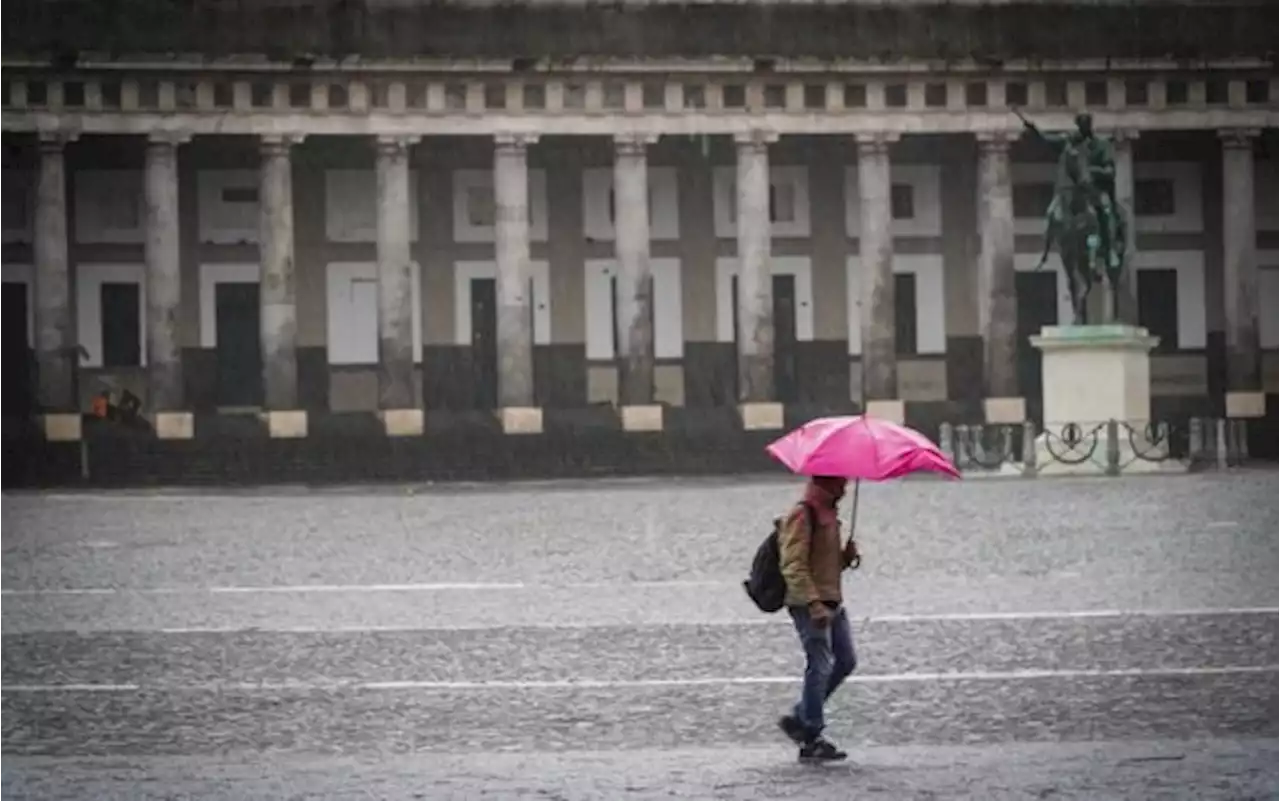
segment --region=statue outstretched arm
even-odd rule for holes
[[[1012,111],[1022,122],[1025,129],[1040,140],[1052,145],[1058,146],[1066,144],[1070,135],[1066,133],[1044,132],[1022,114],[1019,109],[1013,107]]]

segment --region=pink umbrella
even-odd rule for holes
[[[881,481],[901,477],[913,472],[934,472],[956,478],[961,476],[954,466],[928,438],[913,429],[882,419],[862,415],[820,418],[813,420],[768,445],[767,452],[797,474],[807,476],[832,476],[853,479],[855,483],[851,504],[850,541],[854,537],[860,480]]]
[[[795,473],[807,476],[832,476],[879,481],[901,477],[911,472],[924,471],[936,472],[958,478],[959,472],[931,441],[915,430],[882,419],[864,416],[823,417],[809,422],[767,446],[766,450]]]

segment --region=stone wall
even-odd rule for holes
[[[471,4],[456,2],[400,2],[297,0],[186,0],[11,0],[4,5],[3,44],[8,58],[19,52],[51,54],[72,61],[78,51],[199,53],[211,56],[257,53],[278,61],[355,55],[400,58],[409,57],[573,60],[582,56],[604,55],[652,57],[726,55],[831,58],[894,61],[933,59],[997,64],[1005,60],[1073,58],[1192,60],[1275,53],[1274,3],[1238,0],[1207,4],[1137,2],[1111,5],[1022,2],[878,5],[665,3],[654,5]]]

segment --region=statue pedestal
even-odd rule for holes
[[[1168,460],[1167,442],[1157,436],[1154,441],[1147,429],[1150,418],[1150,351],[1160,342],[1143,328],[1125,325],[1046,326],[1030,343],[1042,352],[1042,374],[1044,431],[1035,439],[1036,473],[1043,475],[1100,475],[1108,469],[1108,421],[1117,420],[1118,464],[1122,472],[1168,472],[1171,468],[1184,469]]]

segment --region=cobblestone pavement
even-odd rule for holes
[[[796,694],[801,658],[787,621],[757,612],[739,586],[757,541],[796,493],[794,482],[647,481],[456,488],[5,495],[3,507],[3,795],[7,799],[727,798],[1232,799],[1277,798],[1277,476],[1273,469],[1186,477],[953,483],[914,481],[864,488],[858,524],[865,565],[845,581],[861,662],[853,681],[832,700],[830,734],[852,751],[848,765],[803,769],[772,723]]]

